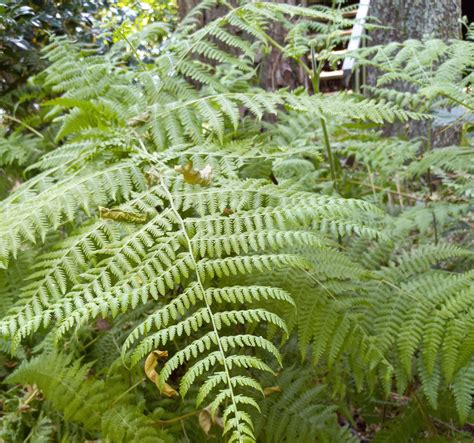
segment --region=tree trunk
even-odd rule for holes
[[[277,48],[272,48],[270,52],[262,60],[260,66],[260,84],[264,89],[273,91],[283,87],[287,87],[293,89],[304,84],[305,88],[309,86],[308,77],[297,63],[283,56]],[[284,46],[287,31],[281,23],[275,23],[271,25],[268,33],[270,37],[281,45]],[[302,1],[294,0],[273,0],[274,3],[284,3],[292,5],[299,5]]]
[[[267,90],[275,90],[282,87],[286,87],[293,89],[298,86],[303,85],[308,86],[308,78],[296,62],[289,60],[282,55],[278,49],[272,48],[268,54],[262,55],[261,59],[257,60],[260,64],[260,86]],[[218,6],[204,12],[201,19],[201,26],[204,26],[219,17],[227,13],[228,9],[224,6]],[[283,46],[286,35],[286,31],[281,23],[275,23],[270,25],[269,34],[274,40]],[[177,0],[179,14],[181,21],[196,5],[200,4],[200,0]],[[300,0],[274,0],[275,3],[284,3],[294,5],[302,4]]]
[[[426,36],[445,39],[459,38],[461,34],[461,27],[457,20],[461,17],[461,0],[371,0],[369,15],[379,19],[382,25],[392,27],[393,29],[384,29],[371,32],[372,43],[376,45],[396,41],[402,41],[408,39],[420,39]]]
[[[199,3],[199,0],[178,0],[177,3],[178,8],[178,12],[180,20],[183,20],[186,15]]]
[[[228,10],[228,8],[224,6],[217,6],[213,8],[205,11],[202,15],[201,22],[201,26],[204,26],[209,23],[221,16],[225,14]],[[180,20],[181,20],[196,6],[202,1],[200,0],[177,0],[178,12]],[[229,3],[233,3],[232,1]]]
[[[374,30],[370,34],[370,45],[386,44],[395,41],[401,42],[408,39],[420,39],[424,37],[432,38],[451,39],[461,37],[461,26],[458,21],[461,17],[461,0],[371,0],[369,15],[379,20],[381,25],[391,28]],[[459,143],[461,132],[460,127],[454,127],[447,130],[438,127],[432,134],[433,146],[443,146]],[[404,128],[399,125],[394,125],[389,129],[389,133],[399,133],[401,129],[405,129],[408,136],[424,135],[427,131],[426,123],[415,122]],[[368,85],[375,85],[377,77],[377,70],[369,69],[367,79]],[[407,90],[406,85],[396,84],[398,90]]]

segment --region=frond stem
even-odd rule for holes
[[[360,181],[354,180],[344,180],[345,182],[355,184],[369,188],[373,190],[373,189],[381,191],[386,192],[400,198],[400,197],[404,197],[410,200],[415,202],[419,202],[423,201],[421,197],[419,197],[400,191],[391,190],[391,189],[378,186],[374,184],[368,184]],[[342,181],[342,179],[336,179],[336,181]],[[317,181],[324,181],[324,179],[320,179]]]
[[[325,119],[321,117],[320,121],[323,133],[323,140],[325,147],[329,163],[331,179],[333,183],[333,185],[337,190],[336,173],[334,159],[331,146],[329,139],[327,127]],[[317,68],[316,66],[316,60],[314,52],[314,48],[311,48],[312,62],[312,69],[309,73],[313,87],[314,94],[320,93],[319,80],[323,64],[321,62]],[[304,63],[299,63],[304,66],[307,68]]]
[[[143,378],[141,379],[130,387],[125,391],[118,396],[114,401],[111,406],[115,405],[121,398],[134,389],[138,386],[143,382],[146,381],[146,378]]]
[[[422,403],[419,398],[416,391],[413,391],[413,395],[416,403],[428,428],[428,432],[431,438],[432,437],[437,436],[437,433],[434,425],[433,424],[431,419]]]
[[[334,159],[329,139],[328,132],[325,120],[322,117],[320,120],[323,132],[323,139],[327,154],[330,168],[330,173],[333,184],[336,188],[337,180]]]
[[[129,39],[123,30],[118,27],[113,27],[113,29],[119,33],[128,45],[130,48],[138,63],[143,66],[145,65],[141,59],[135,47],[131,41]]]
[[[174,424],[182,421],[188,418],[199,414],[202,410],[201,409],[199,410],[193,411],[189,413],[170,419],[166,420],[156,420],[155,425],[161,426],[165,426]]]
[[[211,320],[211,324],[214,332],[221,357],[224,370],[226,377],[232,404],[234,408],[234,414],[236,421],[236,429],[238,436],[238,441],[242,443],[244,441],[240,431],[240,425],[237,410],[237,404],[235,400],[233,387],[231,381],[230,372],[226,361],[226,357],[219,335],[218,329],[211,309],[205,294],[205,289],[198,271],[198,265],[193,253],[192,243],[186,229],[185,223],[176,207],[174,203],[173,197],[164,181],[162,176],[160,174],[160,183],[169,201],[172,210],[177,218],[181,228],[181,230],[186,241],[190,256],[192,262],[195,270],[197,283],[203,295],[203,298],[209,315]]]
[[[445,92],[441,92],[440,95],[441,95],[464,107],[468,109],[472,112],[474,111],[474,107],[470,105],[469,104],[457,99],[451,95]]]

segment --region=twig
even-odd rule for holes
[[[198,410],[183,415],[181,416],[175,417],[171,419],[165,420],[156,420],[154,424],[158,426],[165,426],[174,424],[193,416],[197,415],[203,410]]]
[[[15,117],[5,114],[0,116],[3,118],[6,118],[19,124],[23,126],[36,135],[43,139],[44,139],[44,135],[42,134],[34,128],[20,120]]]
[[[36,396],[39,392],[39,390],[36,386],[31,393],[24,402],[20,404],[16,412],[18,415],[23,410],[26,405],[27,407],[29,403],[34,400]]]
[[[373,178],[372,173],[368,164],[367,165],[367,169],[370,182],[370,183],[372,190],[374,198],[376,198],[376,192],[374,184],[374,182]]]
[[[404,205],[402,196],[401,192],[400,179],[398,175],[398,173],[395,178],[396,185],[397,189],[397,191],[399,198],[400,205],[401,209],[404,209]]]

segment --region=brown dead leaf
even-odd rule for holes
[[[282,392],[282,389],[278,386],[273,386],[271,387],[267,387],[263,389],[264,396],[267,397],[272,394]]]
[[[204,409],[200,412],[198,417],[199,425],[206,435],[208,435],[212,425],[212,417],[210,412],[206,409]]]
[[[185,181],[190,184],[208,185],[211,181],[212,175],[212,168],[210,165],[206,165],[202,170],[198,170],[193,168],[193,164],[194,163],[190,162],[185,165],[181,165],[175,166],[175,170],[183,175]]]
[[[224,425],[222,417],[221,417],[216,414],[213,416],[211,412],[211,407],[210,405],[205,408],[201,410],[198,417],[199,425],[206,435],[208,435],[212,425],[217,425],[223,429]]]
[[[145,362],[144,370],[146,375],[158,388],[162,394],[170,398],[174,397],[179,395],[177,391],[168,384],[166,382],[162,388],[160,388],[158,374],[155,370],[159,359],[166,359],[168,356],[168,351],[155,350],[150,353],[147,358]]]

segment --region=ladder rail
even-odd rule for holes
[[[364,26],[368,13],[370,4],[370,0],[361,0],[357,12],[356,17],[356,21],[353,27],[352,32],[347,49],[349,53],[352,51],[357,50],[360,46],[362,41],[362,37],[364,30]],[[344,83],[346,89],[349,85],[355,61],[354,57],[346,57],[344,60],[342,69],[343,73]]]

